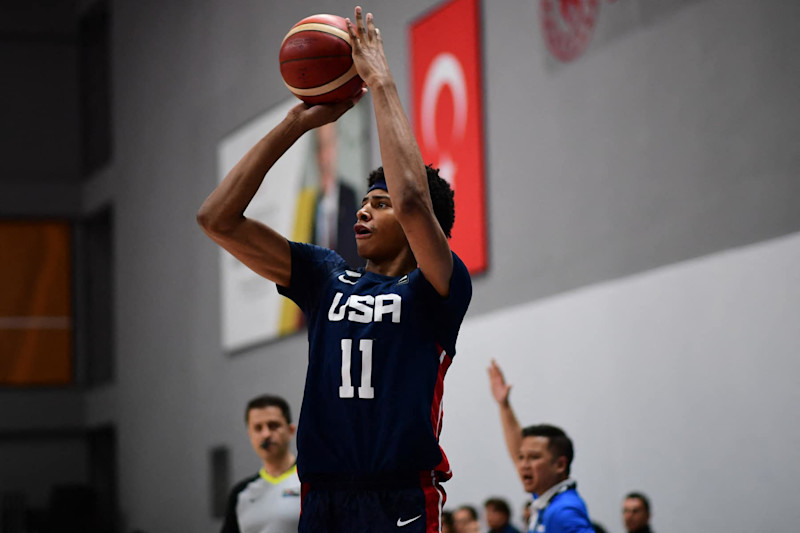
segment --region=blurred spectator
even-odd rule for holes
[[[488,533],[519,533],[521,532],[510,524],[510,517],[511,513],[509,505],[504,499],[494,497],[486,500],[484,504],[486,522],[488,529]]]
[[[454,524],[453,513],[449,511],[442,511],[442,526],[441,533],[455,533]]]
[[[461,505],[453,514],[455,533],[478,533],[480,529],[478,519],[478,514],[476,508],[470,505]]]
[[[650,519],[650,504],[648,498],[643,494],[639,492],[632,492],[625,496],[623,503],[623,520],[627,533],[652,533],[649,523]]]

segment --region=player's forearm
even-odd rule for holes
[[[370,85],[374,106],[379,139],[381,158],[395,211],[402,224],[402,217],[407,213],[430,201],[424,162],[410,125],[401,103],[394,81],[389,78]]]
[[[225,233],[234,229],[238,223],[244,219],[243,213],[255,195],[269,170],[275,163],[299,138],[305,131],[297,117],[290,114],[254,146],[245,155],[229,172],[225,178],[204,202],[197,214],[198,223],[209,233]]]
[[[507,449],[512,460],[512,462],[516,462],[519,455],[519,451],[522,441],[522,429],[512,408],[509,402],[507,401],[499,403],[500,417]]]

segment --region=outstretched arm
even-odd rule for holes
[[[501,370],[493,358],[488,369],[490,385],[493,396],[499,407],[500,415],[506,446],[512,461],[515,465],[519,456],[519,452],[522,441],[522,432],[521,427],[511,406],[509,400],[511,385],[506,383],[505,379]]]
[[[198,222],[207,235],[255,272],[280,285],[289,286],[291,274],[291,253],[287,239],[265,224],[245,217],[244,212],[256,193],[268,171],[275,163],[306,131],[336,120],[359,100],[363,93],[352,100],[334,105],[319,105],[310,107],[302,103],[295,106],[279,124],[247,152],[203,203],[197,215]]]
[[[425,277],[441,296],[448,296],[453,266],[449,244],[434,214],[423,159],[400,100],[394,80],[389,70],[379,30],[375,26],[372,14],[368,13],[364,17],[359,5],[355,10],[355,26],[348,18],[348,28],[353,48],[353,58],[359,74],[371,91],[378,130],[381,157],[394,211],[402,227],[420,269]]]

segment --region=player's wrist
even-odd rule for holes
[[[371,92],[377,92],[396,91],[396,86],[393,78],[388,74],[377,74],[377,73],[368,77],[368,79],[364,81]]]
[[[307,110],[302,108],[302,104],[289,111],[283,122],[287,134],[292,135],[298,138],[307,132],[315,127],[309,123],[306,113]]]

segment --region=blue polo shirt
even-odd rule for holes
[[[531,525],[528,533],[594,533],[594,528],[591,523],[585,503],[573,487],[553,496],[548,505],[540,514],[536,523]]]

